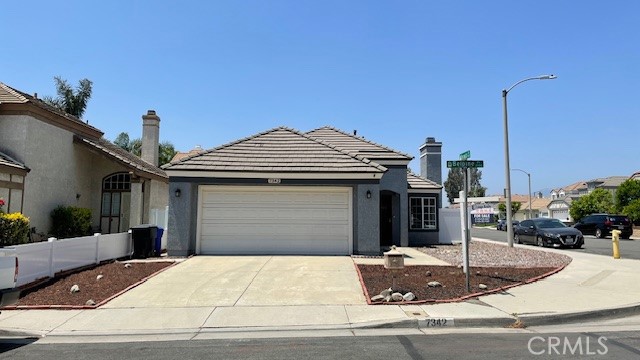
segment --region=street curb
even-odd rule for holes
[[[515,317],[523,322],[525,326],[533,326],[552,325],[582,322],[586,320],[595,320],[603,318],[618,318],[630,315],[636,315],[640,314],[640,303],[619,307],[568,313],[544,315],[519,315]]]

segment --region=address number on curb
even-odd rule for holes
[[[421,327],[433,328],[434,327],[445,327],[454,326],[454,319],[452,318],[428,318],[423,320],[424,321]]]

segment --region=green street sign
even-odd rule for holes
[[[483,160],[459,160],[455,161],[447,161],[447,168],[481,168],[485,165],[484,164]]]
[[[471,154],[470,151],[470,150],[464,152],[459,155],[460,160],[467,160],[469,159]]]

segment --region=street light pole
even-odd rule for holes
[[[516,86],[524,82],[532,80],[539,80],[556,79],[555,75],[549,74],[551,75],[543,75],[524,79],[517,82],[509,88],[502,90],[503,106],[504,145],[505,161],[505,182],[506,180],[505,188],[506,208],[507,216],[506,220],[507,232],[507,242],[509,247],[513,247],[513,230],[512,219],[511,196],[510,173],[509,151],[508,134],[507,97],[508,93]]]
[[[529,207],[528,205],[529,219],[533,218],[532,217],[532,202],[531,183],[531,174],[523,170],[519,169],[512,169],[512,171],[519,171],[525,173],[528,177],[528,181],[529,201]]]

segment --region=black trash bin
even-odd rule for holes
[[[133,258],[138,258],[138,259],[150,257],[154,255],[154,249],[155,241],[157,236],[158,228],[156,225],[146,224],[142,224],[131,228],[132,233],[133,249]]]

